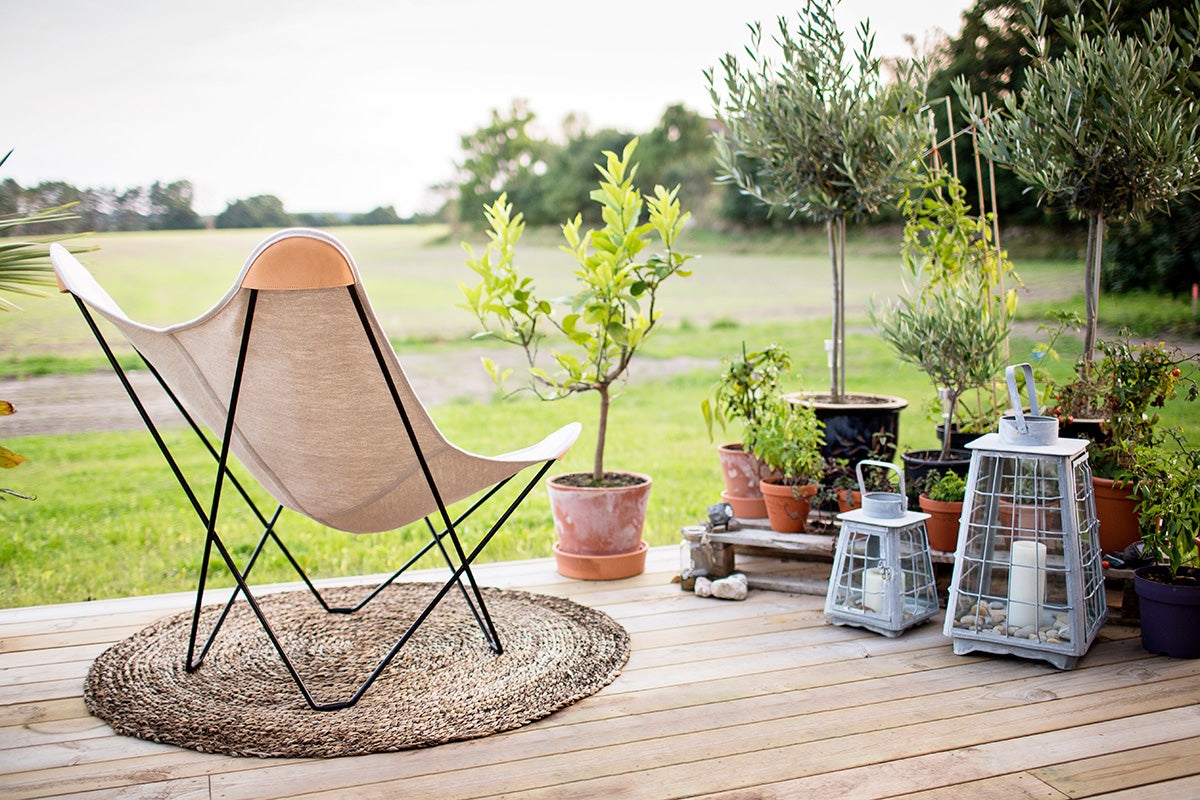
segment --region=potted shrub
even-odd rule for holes
[[[790,356],[782,346],[772,343],[760,351],[747,353],[744,344],[740,356],[726,357],[724,369],[701,406],[710,442],[713,441],[713,426],[716,421],[724,431],[729,421],[740,420],[744,426],[753,424],[763,408],[779,396],[781,380],[791,368]],[[725,488],[720,497],[732,506],[736,516],[743,518],[761,518],[765,516],[765,506],[759,486],[760,480],[774,473],[741,442],[722,444],[718,451]]]
[[[885,341],[902,361],[915,365],[927,374],[945,408],[943,422],[953,422],[958,417],[960,399],[970,390],[981,398],[994,389],[996,376],[1004,371],[1007,341],[1015,314],[1017,277],[1006,254],[992,244],[990,215],[974,217],[965,202],[963,186],[951,176],[935,174],[925,184],[923,192],[909,194],[902,204],[906,217],[901,259],[907,293],[876,308],[873,302],[867,312]],[[944,436],[941,450],[904,453],[906,483],[916,484],[927,472],[951,467],[965,474],[970,459],[965,452],[953,450],[951,436]],[[998,417],[991,402],[987,410],[993,421]]]
[[[768,467],[777,471],[780,476],[764,478],[760,483],[771,528],[777,532],[796,533],[805,530],[812,497],[817,493],[819,482],[824,474],[826,463],[822,455],[823,426],[810,407],[792,403],[783,398],[776,398],[746,427],[744,442]]]
[[[547,483],[558,541],[554,547],[559,571],[572,578],[609,579],[639,574],[644,568],[646,545],[641,538],[651,479],[641,473],[605,471],[604,454],[610,401],[627,379],[629,364],[655,328],[662,312],[656,305],[658,289],[670,277],[690,274],[682,268],[690,256],[678,252],[674,246],[690,214],[682,214],[676,191],[656,186],[653,197],[645,198],[633,183],[637,168],[631,161],[638,141],[634,138],[619,155],[605,150],[599,187],[591,196],[601,206],[604,228],[581,232],[581,215],[561,226],[567,244],[563,249],[573,258],[578,288],[575,295],[556,305],[538,295],[532,278],[520,276],[514,263],[515,249],[524,227],[522,214],[516,214],[504,195],[485,210],[491,243],[479,259],[467,245],[468,263],[482,281],[475,287],[458,284],[484,331],[476,336],[492,337],[522,349],[527,360],[530,380],[526,387],[545,399],[557,399],[583,392],[595,392],[599,397],[599,416],[592,471],[551,477]],[[566,347],[552,350],[552,367],[539,365],[537,355],[547,329],[564,338]],[[510,370],[501,372],[486,358],[483,364],[502,390]],[[652,255],[642,252],[655,241],[662,250]]]
[[[946,471],[941,476],[924,487],[919,496],[919,504],[922,511],[931,516],[926,522],[926,527],[929,543],[932,549],[952,553],[956,551],[966,486],[964,478],[956,472]]]
[[[871,451],[881,430],[897,440],[899,413],[907,404],[904,399],[883,395],[847,393],[845,383],[845,233],[847,220],[872,215],[904,193],[916,178],[920,158],[928,147],[924,70],[909,58],[885,62],[872,53],[873,37],[864,22],[859,47],[851,52],[835,17],[836,0],[807,0],[793,27],[780,16],[777,33],[764,39],[761,23],[753,24],[744,64],[732,52],[721,59],[720,79],[712,69],[705,73],[720,131],[716,136],[720,171],[744,193],[791,216],[803,215],[826,226],[833,286],[829,392],[800,396],[815,408],[826,429],[825,457],[847,459],[851,464],[870,456],[890,460],[893,453]]]
[[[1158,428],[1160,417],[1158,409],[1177,395],[1181,384],[1186,386],[1185,400],[1194,401],[1200,394],[1200,390],[1191,373],[1200,359],[1200,355],[1189,355],[1176,348],[1167,348],[1162,342],[1132,343],[1127,330],[1114,340],[1098,342],[1099,359],[1090,361],[1082,355],[1076,364],[1074,380],[1050,387],[1048,412],[1057,416],[1064,427],[1085,418],[1097,421],[1094,426],[1077,430],[1077,434],[1091,439],[1094,446],[1089,453],[1102,550],[1107,553],[1122,551],[1139,538],[1138,507],[1139,453],[1162,446],[1164,435]]]
[[[1136,490],[1140,501],[1143,554],[1155,563],[1135,569],[1135,589],[1139,597],[1143,646],[1150,652],[1181,658],[1200,658],[1200,559],[1198,553],[1200,530],[1200,449],[1190,448],[1178,433],[1173,432],[1176,448],[1142,447],[1135,452],[1142,477]]]

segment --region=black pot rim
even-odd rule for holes
[[[901,453],[901,458],[906,462],[917,464],[944,464],[969,462],[971,454],[969,450],[951,449],[951,458],[944,460],[939,459],[941,449],[934,450],[920,450]],[[922,454],[932,454],[931,458]]]
[[[1166,566],[1159,564],[1153,564],[1134,569],[1135,585],[1135,590],[1140,597],[1167,603],[1191,605],[1200,605],[1200,585],[1182,585],[1162,582],[1146,576],[1151,572],[1168,571]],[[1200,569],[1184,567],[1196,577],[1200,578]]]
[[[800,403],[818,409],[826,410],[828,409],[843,410],[860,409],[869,411],[880,410],[899,410],[908,407],[908,401],[902,397],[866,392],[845,392],[844,396],[866,398],[871,398],[877,402],[861,402],[839,403],[812,400],[817,396],[828,395],[828,392],[803,391],[783,395],[786,400]]]

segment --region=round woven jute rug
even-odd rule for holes
[[[311,711],[244,599],[239,599],[200,668],[190,674],[183,669],[192,613],[165,618],[106,650],[93,664],[86,679],[84,696],[88,709],[121,734],[207,752],[260,757],[335,757],[434,745],[508,730],[538,719],[595,692],[616,678],[629,656],[627,631],[604,613],[561,598],[512,590],[482,589],[505,650],[498,656],[492,651],[458,590],[448,594],[354,707],[335,711]],[[288,592],[261,597],[261,608],[318,703],[342,701],[354,693],[438,589],[434,584],[403,583],[388,588],[357,614],[326,614],[308,592]],[[330,589],[325,594],[331,604],[355,605],[365,589]],[[205,607],[199,624],[202,644],[221,608]]]

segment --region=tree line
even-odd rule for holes
[[[194,187],[190,181],[157,182],[125,189],[105,188],[80,188],[64,181],[46,181],[26,188],[10,178],[0,181],[0,219],[15,217],[36,210],[70,205],[71,216],[37,223],[36,227],[17,225],[3,231],[0,235],[53,235],[86,232],[201,229],[206,227],[225,228],[289,227],[299,225],[317,227],[394,224],[412,221],[400,217],[392,206],[382,206],[364,214],[289,213],[280,199],[272,195],[262,195],[231,201],[224,210],[208,220],[194,210]]]

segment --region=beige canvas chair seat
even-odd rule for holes
[[[571,446],[581,431],[578,422],[562,427],[537,443],[499,456],[480,456],[449,443],[420,402],[367,299],[357,267],[346,248],[333,237],[315,230],[287,229],[267,238],[250,255],[230,290],[210,310],[188,322],[161,328],[134,322],[66,249],[54,244],[51,256],[62,290],[73,295],[121,379],[125,378],[91,313],[110,321],[133,345],[203,439],[200,425],[209,427],[220,443],[210,447],[219,464],[211,508],[204,509],[127,382],[126,386],[208,530],[205,561],[212,546],[228,561],[216,530],[222,484],[230,474],[225,466],[231,453],[279,504],[335,529],[353,533],[390,531],[425,518],[433,537],[422,553],[437,545],[455,572],[434,602],[465,578],[474,586],[469,563],[533,485],[532,481],[471,555],[462,549],[447,506],[495,488],[528,467],[542,465],[534,482]],[[255,605],[243,581],[253,563],[238,568],[230,562],[241,592]],[[485,635],[496,636],[476,588]],[[266,529],[263,538],[276,538],[273,522],[256,510]],[[447,552],[442,539],[448,535],[456,553]],[[428,518],[440,516],[441,532]],[[202,575],[197,610],[204,593]]]

